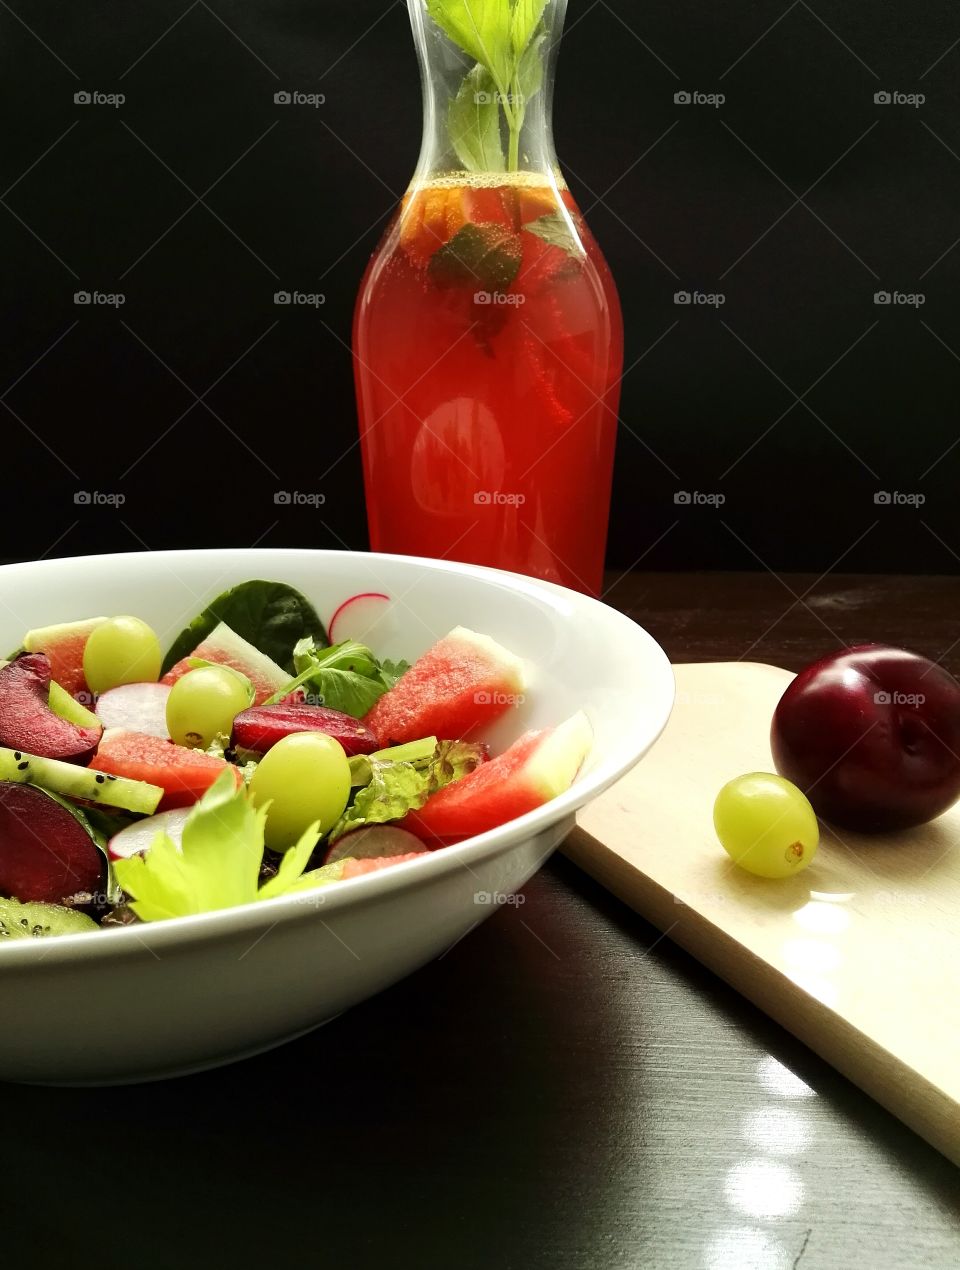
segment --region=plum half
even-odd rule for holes
[[[0,746],[28,752],[36,756],[84,764],[92,757],[102,734],[101,726],[85,726],[70,721],[55,713],[49,705],[51,674],[49,659],[43,653],[21,654],[0,669]]]

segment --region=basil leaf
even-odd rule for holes
[[[259,580],[250,580],[225,591],[180,633],[167,653],[162,666],[163,673],[192,652],[221,621],[290,673],[294,670],[292,651],[296,642],[308,635],[324,648],[328,642],[326,632],[320,619],[310,602],[296,589],[284,583]]]
[[[451,103],[448,118],[448,128],[452,146],[467,171],[503,171],[505,165],[500,132],[500,113],[497,88],[492,76],[485,66],[479,63],[465,76],[458,93]]]

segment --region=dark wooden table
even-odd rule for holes
[[[4,1087],[1,1216],[4,1263],[59,1268],[83,1265],[142,1270],[221,1266],[415,1267],[419,1270],[612,1270],[623,1267],[765,1270],[949,1267],[960,1265],[960,1173],[884,1111],[563,859],[558,858],[527,886],[523,906],[505,909],[419,974],[310,1036],[271,1054],[217,1072],[152,1086],[86,1091]],[[632,575],[613,583],[608,598],[647,626],[677,662],[748,657],[793,668],[841,642],[877,639],[908,644],[960,671],[960,579],[931,578]]]

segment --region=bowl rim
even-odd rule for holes
[[[269,930],[280,924],[314,920],[319,913],[332,914],[347,906],[375,903],[401,890],[425,885],[460,866],[470,871],[470,861],[482,862],[549,830],[598,796],[635,766],[661,735],[671,714],[675,697],[675,678],[667,654],[644,626],[600,600],[550,582],[486,566],[390,553],[308,548],[226,548],[110,553],[10,563],[0,566],[0,585],[10,573],[46,572],[69,563],[78,566],[158,558],[164,563],[220,557],[228,553],[232,559],[263,563],[283,557],[315,561],[353,556],[406,564],[429,572],[465,575],[534,597],[581,607],[641,646],[663,677],[653,698],[662,702],[659,711],[634,727],[621,755],[610,755],[593,770],[577,778],[571,788],[540,807],[491,830],[395,866],[325,887],[157,922],[113,928],[103,933],[109,938],[91,939],[92,931],[44,940],[15,940],[0,953],[0,972],[42,962],[47,970],[62,964],[154,952]],[[545,850],[544,861],[555,847]]]

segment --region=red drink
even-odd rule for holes
[[[600,594],[623,353],[622,320],[612,277],[570,194],[539,173],[501,173],[433,179],[408,194],[367,269],[357,305],[353,342],[371,548],[498,566]]]

